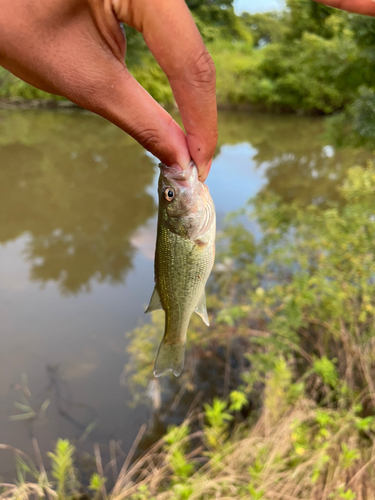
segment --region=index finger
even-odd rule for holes
[[[198,167],[200,179],[204,181],[208,174],[217,141],[217,116],[215,87],[216,83],[214,63],[206,48],[188,8],[183,0],[136,0],[136,5],[129,16],[129,10],[124,14],[116,13],[121,18],[126,17],[129,24],[129,17],[132,25],[142,33],[149,48],[169,79],[182,119],[186,131],[189,150],[192,158]]]
[[[318,3],[322,3],[328,6],[336,8],[350,12],[355,13],[372,16],[375,16],[375,4],[374,0],[314,0]]]

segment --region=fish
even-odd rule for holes
[[[187,331],[192,314],[197,313],[208,327],[209,321],[206,305],[205,287],[214,264],[215,252],[216,217],[214,204],[206,184],[199,181],[197,167],[192,161],[184,171],[178,166],[169,167],[161,162],[158,186],[159,205],[154,270],[155,287],[146,313],[160,309],[165,311],[165,326],[164,335],[157,354],[153,373],[156,378],[170,371],[177,377],[183,372]]]

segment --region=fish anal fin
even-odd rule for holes
[[[195,311],[202,319],[207,326],[209,326],[209,320],[207,312],[206,303],[206,298],[205,291],[203,291],[203,293],[195,309]]]
[[[172,344],[166,343],[164,339],[163,339],[160,345],[158,353],[156,359],[153,373],[155,377],[159,377],[170,371],[177,377],[181,374],[184,366],[185,350],[185,343],[176,344]]]
[[[159,294],[155,285],[150,301],[149,305],[145,312],[146,313],[148,313],[156,310],[163,309],[162,306]]]

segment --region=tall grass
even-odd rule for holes
[[[229,353],[222,367],[222,396],[192,409],[180,426],[169,427],[164,437],[136,460],[135,453],[147,427],[143,424],[131,450],[122,464],[114,454],[110,464],[103,464],[98,445],[94,451],[97,467],[88,484],[82,484],[75,468],[73,444],[60,439],[46,464],[34,439],[35,462],[16,449],[16,478],[13,484],[1,484],[0,497],[13,499],[56,498],[63,500],[82,498],[118,500],[209,500],[214,499],[375,500],[375,278],[375,212],[373,200],[375,189],[375,167],[370,163],[366,168],[352,168],[340,189],[341,201],[331,206],[302,206],[297,203],[285,204],[273,196],[255,200],[255,215],[263,231],[262,242],[256,243],[243,226],[232,226],[225,232],[216,275],[216,296],[210,303],[211,329],[200,329],[195,322],[189,336],[187,369],[181,381],[181,390],[197,391],[193,368],[202,352],[211,354],[209,363],[214,363],[214,352],[224,345]],[[132,354],[127,376],[141,394],[150,378],[159,328],[158,319],[155,323],[138,328],[133,332],[129,349]],[[230,380],[230,345],[234,346],[236,338],[242,340],[236,357],[248,361],[240,364],[241,380],[234,388]],[[26,404],[21,404],[22,415],[33,415]],[[116,481],[112,488],[108,479],[109,471]],[[258,397],[258,406],[248,405]],[[195,350],[194,343],[205,349]]]
[[[375,476],[373,464],[375,457],[373,420],[360,417],[361,408],[359,404],[344,410],[318,406],[315,401],[301,394],[296,401],[292,394],[295,389],[287,385],[281,388],[274,382],[280,380],[280,370],[287,374],[288,366],[284,361],[280,361],[279,371],[270,376],[266,386],[267,395],[262,412],[252,426],[244,421],[233,426],[232,420],[239,417],[235,412],[230,412],[226,404],[216,400],[212,406],[207,406],[204,414],[197,414],[179,427],[171,428],[166,436],[132,464],[126,461],[112,490],[107,492],[101,466],[92,477],[89,486],[80,486],[72,459],[72,444],[60,440],[52,457],[52,473],[38,472],[20,452],[15,450],[18,462],[18,469],[23,471],[16,484],[2,484],[1,499],[57,498],[64,500],[76,498],[107,498],[111,500],[129,500],[226,499],[304,499],[308,500],[345,499],[364,499],[371,500],[375,498]],[[204,418],[204,425],[197,431],[191,432],[189,428]],[[26,480],[26,474],[33,476],[33,480]]]

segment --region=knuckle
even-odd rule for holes
[[[207,50],[204,50],[192,59],[189,69],[191,78],[193,84],[215,86],[216,76],[216,70],[214,62]]]
[[[160,138],[157,130],[149,128],[151,129],[145,129],[139,130],[131,134],[140,143],[149,151],[153,153],[160,150]]]

